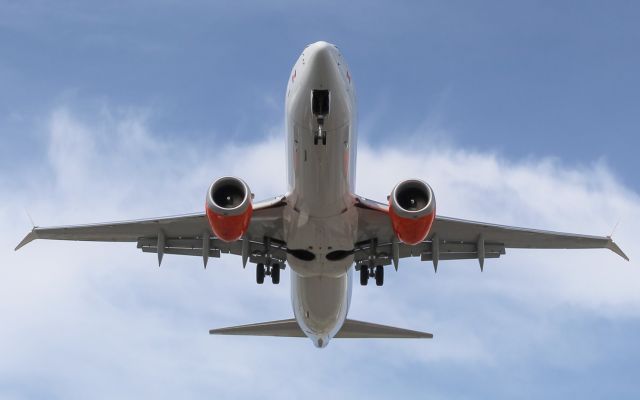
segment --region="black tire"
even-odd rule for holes
[[[323,135],[322,142],[323,143],[321,144],[326,145],[326,141],[327,141],[326,137],[326,133],[324,137]]]
[[[318,145],[318,137],[317,134],[314,138],[314,145]]]
[[[362,286],[366,286],[368,282],[369,279],[368,266],[363,264],[360,268],[360,283]]]
[[[265,268],[264,264],[260,263],[258,263],[256,269],[256,281],[258,284],[262,284],[264,283],[265,273]]]
[[[280,268],[280,264],[276,263],[272,265],[272,269],[271,274],[272,283],[277,285],[280,281],[280,273],[281,269]]]
[[[384,280],[384,269],[382,265],[378,265],[375,270],[375,275],[376,285],[379,286],[383,286]]]

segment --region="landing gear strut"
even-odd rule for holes
[[[360,265],[360,282],[362,286],[366,286],[370,277],[375,278],[376,286],[383,286],[384,282],[384,268],[382,264],[375,265],[376,262],[379,262],[379,255],[377,252],[377,239],[372,239],[370,242],[368,261],[362,261]]]
[[[374,277],[377,286],[383,286],[384,282],[384,267],[381,265],[376,266],[375,268],[366,264],[362,264],[360,268],[360,283],[362,286],[366,286],[370,277]]]
[[[256,280],[257,284],[263,284],[264,282],[265,276],[270,276],[273,284],[279,284],[280,280],[280,272],[284,267],[284,263],[276,262],[280,260],[273,260],[270,250],[271,248],[271,239],[265,235],[263,246],[264,244],[264,249],[261,255],[265,258],[263,258],[264,261],[256,264]]]
[[[318,145],[319,141],[321,141],[323,145],[326,145],[327,135],[326,131],[324,129],[324,118],[319,116],[317,120],[318,124],[318,129],[315,133],[314,138],[314,145]]]
[[[326,145],[326,132],[324,129],[324,121],[330,110],[330,94],[329,90],[323,89],[312,89],[311,103],[312,113],[317,118],[318,128],[314,135],[314,145],[317,145],[321,141],[323,145]]]
[[[269,267],[262,263],[258,263],[256,267],[256,280],[257,284],[264,284],[265,276],[267,275],[271,276],[271,280],[273,284],[279,284],[280,280],[280,273],[281,269],[279,263],[274,263]]]

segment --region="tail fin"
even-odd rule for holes
[[[340,330],[334,338],[433,338],[433,334],[423,332],[370,323],[347,319]],[[209,334],[228,335],[270,336],[285,337],[306,337],[295,319],[282,320],[238,326],[209,330]]]

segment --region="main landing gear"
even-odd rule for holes
[[[271,276],[271,280],[273,284],[279,284],[280,280],[280,274],[281,268],[279,263],[274,263],[269,267],[262,263],[258,263],[256,269],[256,281],[259,285],[264,283],[265,275]]]
[[[360,283],[362,286],[366,286],[370,277],[374,277],[377,286],[383,286],[384,282],[384,268],[381,264],[375,267],[364,264],[362,264],[360,268]]]

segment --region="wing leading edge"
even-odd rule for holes
[[[497,258],[504,254],[507,248],[548,249],[590,249],[607,248],[628,261],[630,260],[617,244],[608,236],[594,236],[548,231],[485,223],[452,218],[437,215],[428,237],[422,242],[414,246],[397,243],[388,214],[388,206],[359,196],[355,201],[359,214],[358,242],[354,251],[356,263],[373,262],[384,265],[393,263],[397,267],[398,259],[408,257],[420,257],[422,261],[433,261],[435,268],[440,260],[470,259],[479,259],[482,268],[485,258]]]
[[[436,234],[440,238],[452,238],[464,242],[472,242],[481,236],[486,243],[503,243],[507,248],[550,249],[588,249],[605,248],[612,251],[628,261],[630,260],[610,236],[593,236],[523,228],[470,221],[446,217],[437,217],[434,225],[432,239]]]
[[[607,248],[628,261],[628,257],[610,237],[592,236],[513,227],[437,216],[429,236],[424,242],[411,246],[395,242],[395,237],[387,212],[387,205],[357,196],[356,203],[359,214],[357,242],[353,250],[355,262],[371,261],[372,250],[382,257],[375,262],[387,265],[400,258],[420,256],[423,261],[432,260],[437,267],[438,260],[474,259],[497,258],[504,254],[506,248],[575,249]],[[254,204],[254,213],[245,240],[227,243],[212,237],[205,213],[139,220],[85,225],[33,228],[15,248],[17,250],[36,239],[120,242],[136,242],[141,251],[158,253],[159,262],[164,254],[174,254],[202,256],[206,265],[208,257],[219,257],[221,252],[242,255],[244,261],[261,262],[260,254],[265,252],[265,238],[269,238],[269,249],[273,256],[281,261],[286,260],[286,247],[283,240],[282,209],[286,199],[282,196]]]
[[[275,260],[282,261],[286,260],[286,248],[283,241],[282,208],[286,203],[283,195],[272,199],[254,204],[254,211],[247,233],[243,240],[227,243],[212,236],[211,230],[205,213],[198,213],[167,217],[117,222],[82,225],[51,227],[34,227],[14,249],[17,250],[36,239],[114,242],[137,242],[137,247],[144,252],[157,253],[160,263],[164,254],[173,254],[202,256],[206,267],[208,257],[220,257],[220,253],[229,253],[243,256],[243,261],[262,262],[265,252],[265,246],[269,246],[269,252]],[[265,244],[265,238],[269,238],[268,244]]]

